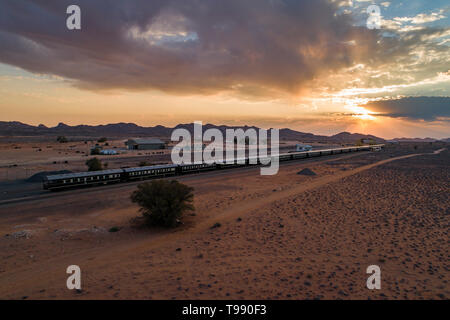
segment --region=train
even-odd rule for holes
[[[219,170],[254,165],[262,165],[267,163],[277,156],[280,162],[299,159],[308,158],[351,152],[377,150],[385,145],[366,145],[364,146],[348,147],[288,153],[268,156],[260,158],[244,158],[231,161],[208,163],[174,164],[159,165],[105,170],[63,174],[51,175],[46,176],[43,180],[43,189],[53,191],[91,186],[96,186],[136,181],[174,176],[178,176],[187,174],[213,170]]]

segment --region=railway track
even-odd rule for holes
[[[98,193],[104,193],[112,190],[132,188],[143,182],[144,181],[135,181],[131,182],[127,182],[107,185],[98,188],[93,186],[79,189],[62,190],[57,192],[45,191],[40,188],[40,183],[32,194],[24,196],[19,196],[4,200],[0,200],[0,207],[5,207],[19,203],[38,201],[43,201],[49,199],[54,199],[64,197],[70,197],[77,194],[84,195],[82,194],[91,193],[93,197]],[[240,174],[249,175],[254,173],[261,166],[255,165],[251,166],[232,168],[215,171],[209,171],[194,173],[187,175],[166,177],[161,179],[175,179],[186,182],[198,179],[198,177],[210,177],[213,181],[221,179],[225,176],[229,176],[230,172],[239,172]],[[371,151],[360,151],[360,152],[331,155],[319,157],[293,160],[284,162],[280,162],[280,167],[286,167],[298,165],[300,163],[308,164],[309,163],[319,163],[329,161],[332,159],[345,159],[369,153]]]

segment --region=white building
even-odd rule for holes
[[[104,149],[106,150],[101,150],[99,151],[101,155],[116,155],[117,153],[117,151],[116,150],[108,149]]]
[[[312,150],[312,146],[311,145],[297,144],[296,145],[296,150],[297,152],[306,151],[310,151]]]

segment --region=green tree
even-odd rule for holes
[[[131,201],[138,204],[147,225],[155,225],[165,227],[175,227],[181,218],[184,212],[194,210],[193,201],[193,188],[183,184],[175,180],[170,181],[164,180],[156,180],[147,183],[139,184],[137,188],[131,195]]]
[[[97,171],[102,170],[102,164],[100,160],[96,158],[92,158],[92,159],[87,160],[85,164],[88,166],[88,171]]]
[[[99,138],[97,142],[102,143],[107,141],[107,138],[105,137],[101,137],[100,140]]]

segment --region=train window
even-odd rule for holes
[[[66,182],[66,180],[63,180],[63,184],[67,183]]]

